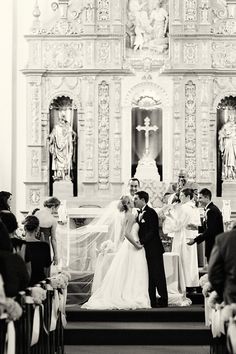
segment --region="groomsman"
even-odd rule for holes
[[[204,207],[204,211],[205,213],[203,223],[203,227],[200,234],[194,239],[189,241],[187,245],[192,245],[196,242],[198,244],[205,241],[205,255],[207,259],[207,262],[209,262],[210,255],[215,242],[216,236],[224,231],[223,228],[223,219],[222,214],[218,207],[211,202],[212,194],[210,190],[204,187],[199,193],[199,198],[198,198],[200,206]]]
[[[129,190],[129,191],[131,198],[134,199],[134,196],[136,192],[140,189],[140,182],[137,178],[133,177],[129,180],[128,184]]]

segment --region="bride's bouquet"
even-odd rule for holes
[[[115,247],[114,243],[110,240],[106,240],[108,241],[105,241],[101,244],[100,249],[100,253],[104,254],[109,253],[111,253],[115,251]]]

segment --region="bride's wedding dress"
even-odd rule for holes
[[[101,285],[90,298],[82,307],[88,309],[127,309],[150,308],[150,301],[148,291],[148,271],[144,248],[138,249],[125,238],[114,258],[103,280]],[[135,241],[139,241],[138,233],[139,227],[138,223],[134,222],[130,233]]]

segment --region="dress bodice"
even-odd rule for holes
[[[45,241],[49,243],[50,241],[51,231],[52,227],[40,227],[41,239],[41,241]]]

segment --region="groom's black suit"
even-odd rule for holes
[[[158,216],[155,210],[146,205],[141,216],[140,221],[137,217],[137,221],[139,224],[139,235],[140,243],[144,245],[148,267],[149,277],[149,295],[152,307],[156,307],[157,303],[156,296],[156,287],[161,298],[158,301],[160,305],[167,305],[168,301],[168,297],[163,259],[164,250],[159,234],[159,223]]]

